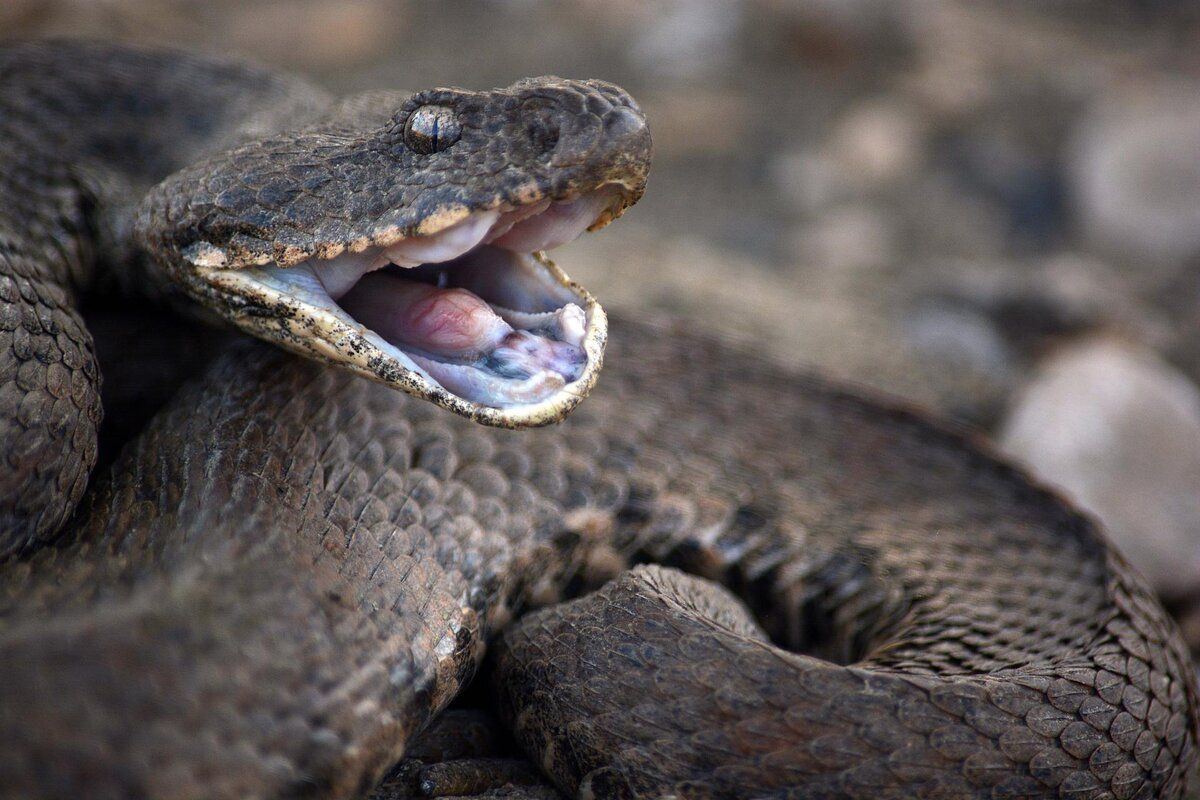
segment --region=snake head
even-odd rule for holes
[[[545,77],[486,92],[442,88],[420,92],[383,111],[379,102],[350,103],[319,123],[215,155],[173,175],[150,192],[138,211],[135,234],[140,245],[193,298],[253,335],[425,399],[483,424],[513,428],[547,424],[563,418],[588,394],[600,371],[607,332],[605,314],[595,299],[554,264],[543,252],[611,222],[642,196],[652,151],[644,116],[632,98],[612,84]]]

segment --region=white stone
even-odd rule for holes
[[[1121,551],[1166,595],[1181,595],[1200,586],[1200,390],[1150,351],[1114,339],[1097,339],[1068,348],[1051,357],[1016,402],[998,436],[1002,447],[1099,519]]]
[[[1190,85],[1165,90],[1128,92],[1114,96],[1092,114],[1086,116],[1072,143],[1069,176],[1071,198],[1085,234],[1094,244],[1140,263],[1149,260],[1173,264],[1200,253],[1200,112],[1200,86]]]
[[[898,101],[877,99],[861,103],[853,107],[839,119],[829,137],[828,146],[835,161],[854,186],[861,191],[871,190],[897,181],[911,174],[919,164],[924,143],[924,133],[916,109]]]

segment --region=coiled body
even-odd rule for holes
[[[1141,582],[1086,520],[966,439],[909,412],[791,373],[680,327],[617,321],[602,384],[567,422],[533,433],[486,430],[385,388],[257,345],[240,345],[181,393],[99,480],[56,543],[5,565],[0,577],[0,787],[12,796],[189,797],[352,796],[367,789],[474,673],[486,646],[522,608],[548,605],[637,561],[658,560],[718,579],[737,590],[776,638],[808,655],[771,651],[735,606],[671,572],[645,570],[620,579],[583,605],[540,611],[506,639],[497,661],[512,668],[499,693],[523,743],[563,789],[601,796],[992,797],[1177,797],[1195,756],[1196,698],[1191,668],[1175,629]],[[57,342],[69,323],[38,308],[69,308],[71,254],[106,240],[88,219],[119,219],[136,190],[109,178],[83,193],[77,175],[5,163],[0,228],[4,397],[59,397],[77,354],[29,344],[35,328]],[[69,430],[21,401],[9,402],[0,424]],[[64,395],[91,420],[94,404],[84,389]],[[72,496],[87,467],[73,461],[62,484]],[[25,530],[57,527],[24,510]]]

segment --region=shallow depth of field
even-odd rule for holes
[[[557,260],[614,311],[671,313],[788,362],[897,394],[994,435],[1002,448],[1100,518],[1124,552],[1147,574],[1178,618],[1194,652],[1200,653],[1200,6],[1181,0],[612,0],[608,2],[384,0],[8,0],[0,5],[0,30],[6,36],[71,35],[166,43],[232,54],[311,75],[336,91],[452,85],[485,88],[537,74],[604,78],[621,84],[641,100],[656,141],[656,161],[645,200],[613,227],[566,247]]]

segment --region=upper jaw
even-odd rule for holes
[[[326,258],[283,259],[255,265],[235,265],[220,248],[195,244],[184,252],[205,292],[220,295],[228,317],[240,327],[303,355],[329,362],[424,399],[483,424],[504,427],[538,426],[560,420],[585,398],[599,375],[607,333],[606,317],[598,302],[540,251],[575,239],[585,229],[600,227],[622,212],[629,200],[623,186],[608,185],[571,199],[489,209],[443,218],[438,230],[407,237],[384,235],[365,247],[348,246]]]

